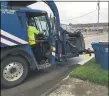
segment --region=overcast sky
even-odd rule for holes
[[[96,7],[97,9],[97,2],[55,2],[58,8],[60,17],[61,23],[66,24],[73,23],[71,24],[84,23],[96,23],[97,21],[97,13]],[[108,22],[108,2],[100,2],[100,22]],[[36,2],[38,3],[33,4],[30,6],[28,6],[34,9],[39,9],[47,11],[50,14],[52,14],[52,11],[50,9],[45,3],[41,2]],[[79,18],[75,18],[75,17],[79,17],[85,14],[89,13],[89,11],[90,13],[91,11],[92,13],[83,17]],[[92,10],[93,11],[94,11],[93,13]],[[96,11],[95,11],[94,10],[96,10]],[[71,20],[68,20],[69,19]]]

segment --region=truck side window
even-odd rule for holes
[[[49,36],[49,29],[47,28],[49,28],[47,23],[46,18],[45,16],[37,16],[39,17],[34,17],[36,24],[37,25],[39,30],[41,31],[39,32],[44,32],[44,34],[45,36]]]

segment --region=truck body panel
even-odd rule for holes
[[[21,22],[18,16],[16,11],[14,10],[2,9],[1,12],[1,43],[3,43],[7,45],[8,46],[19,45],[24,44],[28,44],[27,31],[26,33],[25,26],[24,28],[21,24]]]

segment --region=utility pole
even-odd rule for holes
[[[99,32],[99,19],[100,11],[99,13],[100,9],[100,1],[98,0],[97,7],[98,5],[98,17],[97,28],[97,32]]]

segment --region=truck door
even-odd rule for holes
[[[55,48],[54,31],[53,31],[53,28],[52,29],[53,25],[51,21],[46,14],[46,16],[42,16],[43,18],[39,18],[39,19],[37,19],[36,23],[37,23],[37,27],[40,29],[41,32],[44,32],[45,37],[48,37],[48,42],[49,42],[49,51],[50,51],[50,62],[51,64],[55,64],[55,51],[56,51],[56,48]],[[44,18],[45,18],[45,19]],[[42,19],[42,20],[41,20]]]
[[[42,38],[37,39],[39,40],[40,43],[41,41],[42,46],[44,42],[48,42],[49,51],[47,52],[49,52],[49,56],[50,62],[51,64],[55,64],[55,50],[56,50],[55,46],[54,33],[52,29],[52,23],[51,23],[49,18],[48,18],[47,14],[38,16],[37,14],[39,13],[35,13],[35,15],[34,16],[30,16],[32,17],[30,18],[34,20],[34,24],[39,31],[39,32],[43,32],[44,36],[44,38],[40,39]],[[45,45],[44,47],[46,47]],[[42,50],[42,47],[41,48]]]

